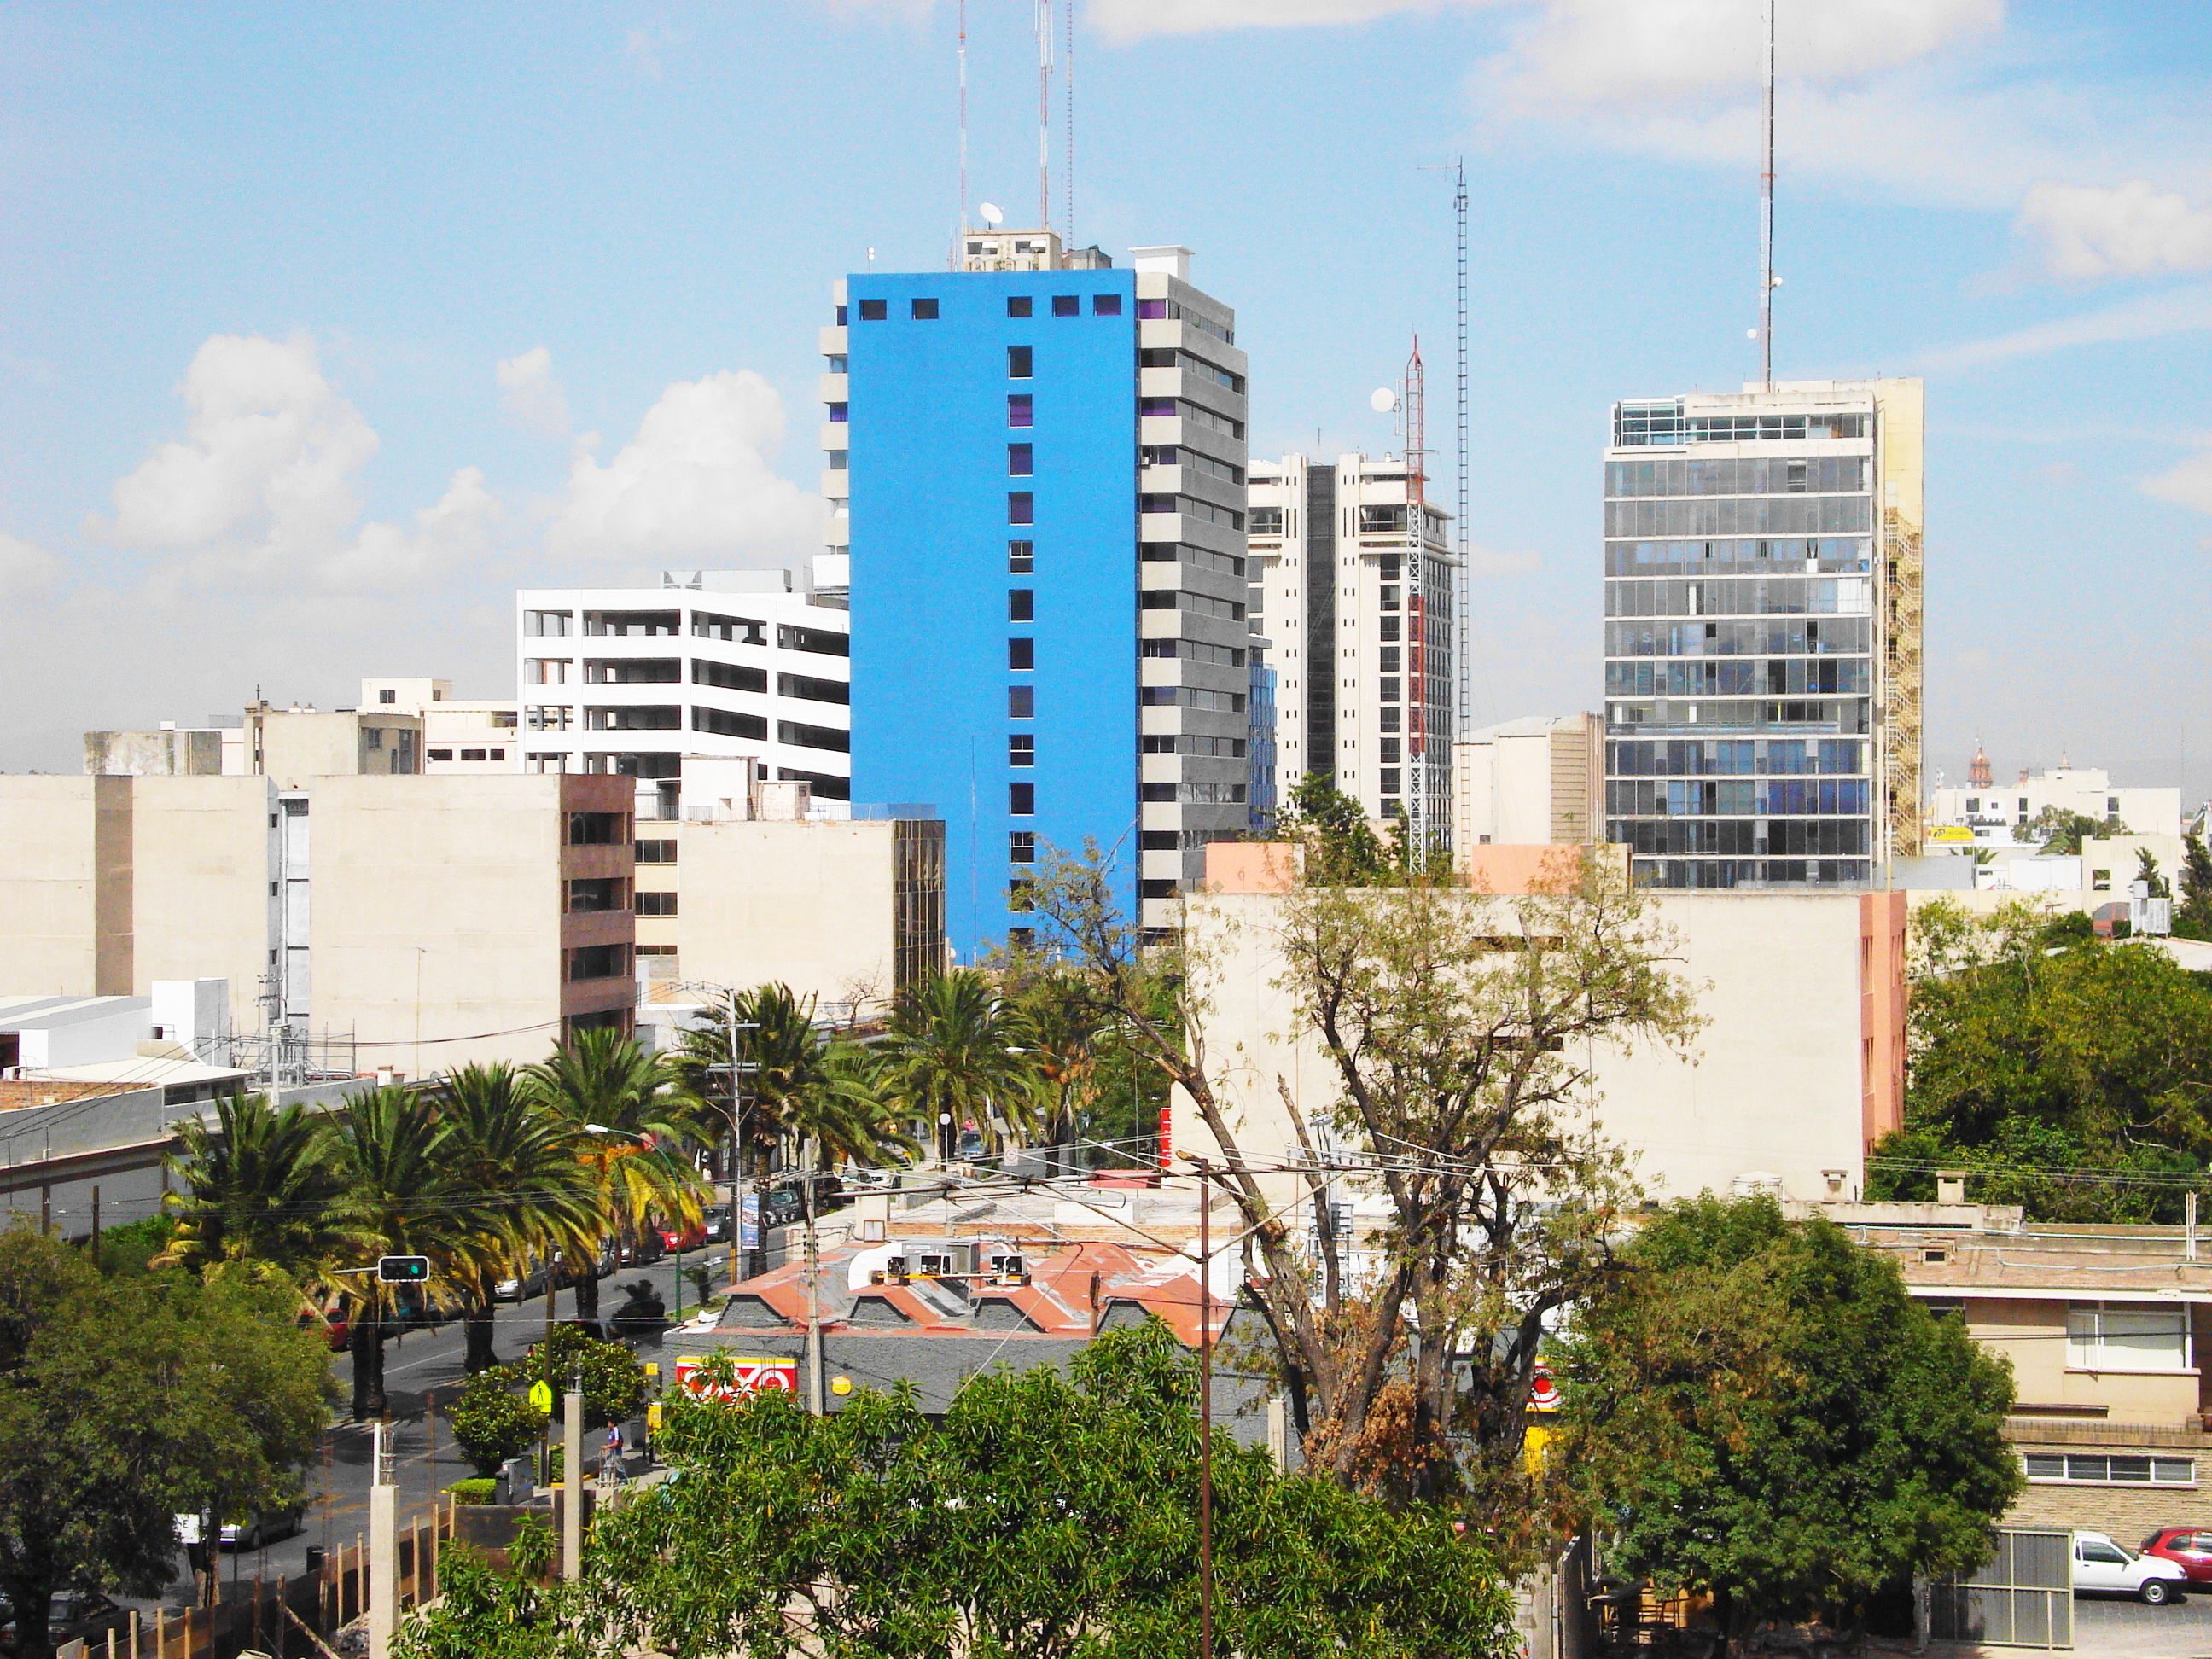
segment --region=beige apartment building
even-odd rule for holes
[[[578,776],[431,777],[315,775],[293,788],[272,776],[0,776],[0,836],[14,854],[0,872],[0,956],[9,994],[148,995],[154,980],[228,979],[232,1031],[264,1046],[280,1030],[370,1066],[435,1070],[471,1060],[539,1058],[562,1033],[597,1024],[628,1027],[635,999],[631,890],[634,789],[624,780]]]
[[[1602,835],[1605,723],[1603,715],[1583,713],[1556,717],[1536,716],[1503,723],[1463,736],[1453,744],[1453,847],[1462,849],[1485,845],[1589,844]]]
[[[1674,935],[1674,967],[1693,988],[1704,1025],[1689,1051],[1593,1042],[1578,1059],[1594,1076],[1588,1120],[1634,1157],[1636,1172],[1651,1198],[1758,1189],[1808,1202],[1859,1195],[1868,1145],[1901,1123],[1904,1073],[1905,895],[1887,891],[1648,894],[1656,921]],[[1185,927],[1196,958],[1209,964],[1201,1040],[1245,1156],[1262,1163],[1297,1153],[1292,1109],[1310,1125],[1323,1121],[1339,1097],[1335,1074],[1315,1039],[1302,1033],[1286,991],[1280,938],[1292,850],[1279,845],[1243,843],[1209,848],[1209,891],[1189,901]],[[1490,847],[1462,852],[1478,884],[1466,902],[1494,906],[1499,934],[1515,933],[1520,924],[1510,901],[1576,854],[1556,847]],[[1174,1103],[1173,1146],[1203,1152],[1212,1140],[1186,1101]],[[1285,1184],[1285,1205],[1304,1201]]]

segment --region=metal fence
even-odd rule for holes
[[[2071,1534],[2063,1531],[2002,1529],[1992,1557],[1965,1580],[1938,1581],[1930,1586],[1929,1633],[1935,1639],[2052,1650],[2073,1648],[2072,1553]]]

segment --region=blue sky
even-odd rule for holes
[[[204,719],[252,694],[345,704],[365,673],[441,673],[465,696],[505,695],[509,588],[673,565],[790,563],[815,537],[817,331],[839,271],[939,265],[957,210],[953,3],[781,0],[771,4],[0,6],[0,769],[76,769],[82,728]],[[1237,307],[1252,367],[1254,453],[1393,445],[1367,394],[1396,377],[1419,329],[1438,417],[1449,414],[1452,224],[1445,162],[1465,155],[1473,206],[1476,714],[1485,719],[1596,706],[1599,682],[1598,453],[1613,398],[1734,386],[1755,372],[1757,0],[1087,0],[1075,18],[1076,228],[1082,241],[1189,244],[1196,280]],[[1978,735],[2002,773],[2060,759],[2212,791],[2212,722],[2199,690],[2212,545],[2210,6],[2165,1],[1782,0],[1778,375],[1925,374],[1929,415],[1929,766],[1959,779]],[[970,196],[1035,217],[1034,0],[969,0]],[[1054,88],[1054,220],[1064,210]]]

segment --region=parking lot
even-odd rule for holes
[[[2212,1594],[2199,1593],[2164,1607],[2149,1607],[2131,1600],[2075,1597],[2075,1652],[2103,1659],[2212,1659]]]

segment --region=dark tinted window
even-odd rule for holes
[[[881,299],[864,299],[859,301],[859,313],[860,320],[884,320],[887,314],[887,302]]]

